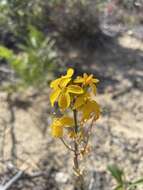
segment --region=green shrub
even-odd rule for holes
[[[0,57],[6,59],[17,74],[22,80],[23,83],[27,85],[36,85],[40,86],[47,83],[49,75],[50,72],[54,69],[56,61],[56,57],[57,57],[56,53],[54,49],[54,41],[52,40],[48,37],[44,37],[43,33],[38,30],[34,27],[33,26],[29,26],[29,30],[28,37],[25,44],[19,44],[19,46],[20,52],[16,53],[14,53],[14,51],[9,49],[4,46],[0,46]]]

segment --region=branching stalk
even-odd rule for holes
[[[84,182],[83,177],[80,170],[79,165],[79,160],[78,162],[79,154],[79,148],[77,140],[75,138],[74,143],[74,169],[77,175],[77,179],[75,181],[75,190],[84,190]],[[74,116],[74,120],[75,128],[74,127],[75,131],[75,135],[76,134],[78,133],[78,129],[77,116],[77,112],[75,109],[73,112]]]
[[[94,122],[94,117],[91,122],[91,124],[89,128],[87,136],[87,141],[86,139],[85,145],[83,149],[83,152],[85,152],[89,142],[90,134],[91,136],[92,129]]]
[[[67,149],[73,152],[74,152],[74,149],[73,149],[67,144],[63,138],[60,138],[60,139]]]
[[[78,155],[78,144],[75,138],[74,143],[74,167],[77,172],[79,171]],[[75,126],[74,131],[75,129],[75,134],[79,133],[78,132],[77,116],[77,113],[75,109],[73,113],[74,113],[74,120]]]

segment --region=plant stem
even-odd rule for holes
[[[70,147],[65,141],[63,138],[60,138],[60,139],[64,145],[67,149],[74,152],[75,150]]]
[[[79,169],[78,156],[78,144],[75,138],[74,145],[74,167],[77,172]],[[74,116],[75,130],[76,135],[78,132],[77,116],[77,112],[78,111],[74,110]]]
[[[15,118],[16,120],[15,115],[14,105],[11,98],[12,94],[13,93],[8,93],[7,98],[8,105],[10,113],[11,119],[10,117],[11,131],[10,129],[11,135],[12,146],[11,151],[12,161],[14,165],[18,164],[16,163],[17,153],[17,145],[16,147],[17,141],[16,136],[15,131],[16,133],[15,128]]]
[[[79,153],[79,148],[78,143],[75,138],[74,143],[74,169],[77,175],[77,177],[75,181],[75,189],[73,190],[82,190],[86,189],[84,187],[84,182],[83,177],[80,171],[78,159]],[[78,133],[78,129],[77,116],[77,111],[75,110],[73,111],[74,117],[75,131],[76,135]]]
[[[87,134],[87,138],[84,148],[83,152],[85,152],[88,145],[89,140],[93,126],[94,122],[94,117],[91,122],[91,124]]]

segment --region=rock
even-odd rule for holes
[[[0,186],[0,190],[4,190],[4,188],[1,184]]]
[[[56,172],[55,178],[56,182],[61,183],[67,183],[67,182],[69,179],[69,175],[67,173],[59,172],[57,174]]]

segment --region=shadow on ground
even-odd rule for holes
[[[118,39],[116,38],[109,38],[107,39],[103,39],[98,45],[98,41],[94,42],[97,44],[96,47],[93,48],[92,44],[88,43],[87,46],[83,46],[80,44],[74,44],[70,45],[63,42],[62,44],[65,44],[61,47],[61,52],[63,59],[66,63],[67,68],[68,67],[74,67],[76,71],[77,74],[80,74],[84,72],[91,73],[92,73],[100,79],[101,83],[99,86],[99,92],[103,92],[109,88],[109,90],[116,90],[116,85],[120,85],[118,84],[123,80],[129,81],[130,85],[134,88],[138,88],[143,89],[143,86],[141,82],[143,78],[142,72],[143,68],[143,51],[139,49],[134,50],[134,49],[122,47],[119,43]]]

